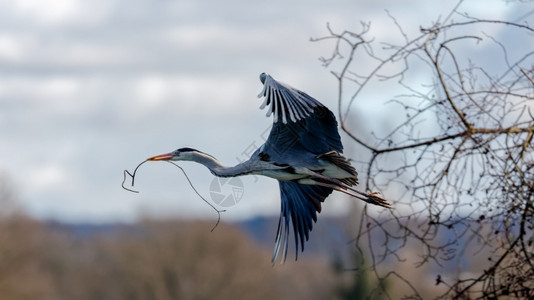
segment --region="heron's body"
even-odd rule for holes
[[[313,179],[314,175],[311,173],[316,173],[328,177],[344,180],[348,180],[352,179],[357,181],[357,173],[346,170],[327,160],[314,155],[307,160],[292,164],[287,164],[276,161],[270,161],[266,154],[262,152],[260,148],[253,153],[250,159],[233,167],[227,167],[221,164],[212,156],[199,151],[191,152],[191,158],[187,160],[195,161],[202,164],[208,168],[212,174],[221,177],[233,177],[247,175],[260,175],[273,178],[282,181],[293,181],[302,184],[314,184]],[[334,151],[331,155],[339,155]]]
[[[269,136],[265,143],[251,155],[250,159],[233,167],[224,166],[209,154],[190,148],[181,148],[173,152],[149,158],[149,160],[188,160],[203,164],[216,176],[227,177],[246,175],[261,175],[279,180],[282,204],[273,260],[275,262],[282,249],[282,261],[284,261],[287,253],[289,232],[289,223],[291,219],[297,250],[299,242],[302,250],[317,217],[317,212],[321,212],[321,204],[332,191],[336,190],[373,204],[390,207],[386,201],[375,194],[362,193],[353,188],[358,182],[357,173],[350,163],[342,154],[343,150],[334,114],[319,102],[303,92],[276,81],[268,75],[261,73],[260,78],[265,87],[260,95],[266,98],[261,109],[269,106],[267,116],[273,115],[274,122]]]

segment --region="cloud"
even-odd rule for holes
[[[62,167],[58,165],[49,164],[41,166],[35,166],[29,175],[27,185],[39,189],[54,189],[66,184],[65,180],[67,177]]]
[[[383,10],[388,7],[399,19],[415,26],[427,18],[429,22],[444,12],[435,2],[414,2],[399,4],[365,1],[282,1],[256,2],[233,0],[226,1],[70,0],[44,1],[32,0],[0,1],[0,142],[0,156],[6,158],[0,162],[0,170],[6,170],[24,190],[21,196],[33,214],[43,218],[52,217],[83,220],[117,220],[134,218],[141,206],[145,209],[211,216],[211,211],[200,201],[186,205],[165,206],[179,198],[195,196],[184,192],[185,181],[171,195],[158,191],[177,185],[174,170],[168,175],[161,164],[146,166],[146,175],[138,180],[145,192],[140,198],[120,189],[123,169],[133,167],[148,156],[182,146],[191,146],[210,152],[227,164],[238,163],[237,157],[261,135],[271,122],[258,108],[261,102],[256,96],[262,88],[257,76],[264,71],[313,95],[335,110],[336,81],[317,61],[318,57],[330,54],[334,46],[329,43],[310,43],[308,38],[326,35],[325,23],[329,22],[339,30],[358,28],[360,19],[372,21],[375,35],[392,35],[393,24]],[[262,178],[258,183],[250,184],[234,215],[227,214],[228,218],[241,218],[251,214],[278,214],[276,183]],[[185,164],[191,176],[206,192],[211,176],[203,167]],[[166,187],[159,185],[166,174],[171,177]]]
[[[4,35],[0,35],[0,60],[18,62],[20,62],[24,56],[22,55],[23,47],[19,42],[14,36],[10,35]]]
[[[80,1],[74,0],[55,0],[53,3],[44,1],[34,0],[22,0],[11,3],[14,5],[12,13],[20,17],[24,16],[25,17],[41,24],[59,24],[72,21],[80,11]]]

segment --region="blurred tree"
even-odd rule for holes
[[[57,294],[46,271],[41,268],[43,249],[47,248],[48,242],[53,242],[46,235],[41,225],[25,216],[18,205],[14,186],[6,172],[0,172],[0,202],[1,206],[0,213],[0,299],[57,299]]]
[[[339,121],[342,128],[357,145],[368,153],[368,160],[360,159],[365,185],[371,190],[381,190],[394,204],[391,210],[362,209],[355,245],[370,254],[371,268],[378,279],[394,282],[398,289],[386,294],[391,299],[399,299],[399,289],[408,297],[418,299],[434,297],[458,299],[512,297],[534,299],[534,251],[533,242],[534,160],[532,139],[534,132],[534,62],[533,39],[534,31],[524,19],[522,23],[476,18],[462,11],[462,0],[452,12],[429,27],[422,27],[415,37],[404,31],[395,18],[390,19],[399,36],[381,44],[369,37],[370,24],[364,22],[360,31],[335,32],[328,26],[329,35],[315,41],[334,41],[333,54],[321,60],[338,80]],[[394,108],[389,114],[357,114],[354,108],[370,111],[363,103],[363,99],[387,99],[381,103]],[[364,129],[371,133],[365,137],[361,135]]]
[[[15,193],[5,175],[0,180],[0,201],[6,209],[0,216],[0,299],[110,299],[162,299],[281,299],[285,298],[326,299],[335,297],[338,290],[347,284],[349,275],[336,273],[324,259],[310,256],[302,258],[297,262],[274,267],[270,262],[270,249],[265,249],[254,243],[236,227],[221,223],[214,234],[210,230],[213,224],[205,222],[167,221],[147,220],[140,224],[117,226],[89,235],[81,235],[68,226],[38,222],[25,216],[17,209],[7,213],[8,203],[16,207]]]
[[[0,211],[0,218],[12,216],[16,214],[21,214],[21,209],[19,205],[15,190],[16,190],[14,184],[8,174],[4,171],[0,171],[0,205],[3,207]]]
[[[385,280],[379,281],[373,277],[365,263],[363,256],[359,251],[354,251],[351,264],[355,267],[347,268],[344,262],[340,259],[334,259],[332,268],[341,274],[346,273],[351,274],[353,278],[346,279],[348,282],[343,285],[340,285],[337,295],[341,299],[384,299],[384,293],[387,289],[387,284]]]
[[[305,258],[296,263],[273,267],[270,263],[270,251],[254,244],[237,228],[222,223],[215,234],[210,232],[212,224],[203,222],[147,221],[141,225],[121,227],[90,237],[77,235],[64,226],[50,226],[22,217],[0,221],[0,276],[0,299],[163,299],[286,299],[290,298],[321,299],[333,298],[346,280],[347,274],[336,274],[325,260]]]
[[[221,299],[250,298],[259,299],[292,297],[318,299],[327,298],[334,293],[336,277],[325,261],[314,262],[310,261],[287,268],[273,268],[268,258],[270,253],[251,242],[237,229],[223,224],[218,228],[216,234],[210,232],[210,224],[198,222],[182,222],[172,221],[162,222],[146,221],[142,228],[142,232],[135,232],[122,238],[111,238],[97,239],[104,253],[108,253],[107,264],[112,266],[104,277],[115,282],[114,288],[110,289],[102,282],[94,284],[102,290],[113,291],[121,295],[118,299],[184,299],[199,298],[210,299],[214,298]]]

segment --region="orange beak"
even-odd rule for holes
[[[174,155],[172,154],[174,153],[166,153],[168,154],[163,154],[154,156],[147,159],[147,161],[156,161],[167,160],[171,160]]]

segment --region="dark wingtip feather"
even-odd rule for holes
[[[277,81],[272,77],[265,73],[260,73],[260,80],[264,86],[258,97],[266,97],[260,108],[262,109],[269,105],[268,116],[273,112],[274,123],[280,121],[285,124],[290,122],[294,123],[311,115],[316,107],[324,107],[321,103],[312,97],[305,93],[286,84]]]

